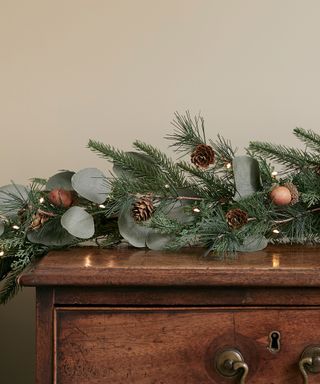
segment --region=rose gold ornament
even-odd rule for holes
[[[58,207],[68,208],[73,204],[74,198],[74,193],[75,192],[62,189],[54,189],[49,193],[48,198],[51,203]]]
[[[292,199],[292,196],[290,191],[287,187],[281,186],[277,186],[271,191],[270,196],[270,197],[273,203],[278,206],[282,206],[289,205]]]

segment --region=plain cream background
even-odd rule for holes
[[[291,144],[296,144],[290,133],[297,124],[317,131],[320,124],[319,94],[320,86],[320,52],[319,48],[320,28],[320,0],[0,0],[0,97],[1,161],[0,184],[6,184],[12,179],[17,182],[24,182],[32,176],[48,177],[60,169],[76,170],[87,166],[107,167],[105,162],[85,148],[89,138],[99,139],[127,150],[134,139],[139,138],[165,149],[167,144],[162,138],[169,131],[173,112],[190,109],[194,114],[201,110],[207,124],[207,135],[213,138],[219,133],[232,140],[236,146],[243,147],[252,139],[267,140]],[[33,319],[34,313],[33,290],[27,290],[0,312],[0,382],[4,384],[33,384]]]

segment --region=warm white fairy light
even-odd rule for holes
[[[200,211],[200,209],[196,207],[194,209],[193,207],[193,212],[199,213]]]
[[[4,251],[0,251],[0,257],[4,256]]]
[[[226,166],[227,169],[229,169],[233,166],[232,165],[231,163],[227,163]]]
[[[165,186],[166,189],[169,189],[170,187],[169,183],[168,185],[167,183]]]
[[[107,207],[103,204],[100,204],[99,207],[100,208],[104,209],[105,208]]]
[[[19,230],[21,228],[17,225],[13,225],[12,228],[16,230]]]
[[[273,171],[271,174],[274,178],[278,175],[278,172],[277,171]]]
[[[275,234],[279,234],[280,232],[278,229],[274,229],[273,232]]]
[[[44,203],[45,200],[44,197],[41,197],[39,200],[40,205],[41,204]]]

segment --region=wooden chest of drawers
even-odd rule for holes
[[[220,258],[210,256],[205,258],[199,248],[175,253],[165,253],[141,250],[101,250],[93,248],[75,249],[63,252],[52,252],[20,277],[20,283],[37,287],[37,384],[200,384],[248,383],[261,384],[289,384],[320,383],[320,327],[320,248],[290,247],[270,247],[263,251]]]

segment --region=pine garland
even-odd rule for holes
[[[200,114],[192,118],[190,112],[183,114],[175,113],[172,134],[166,136],[179,158],[175,161],[157,148],[140,140],[133,142],[133,152],[126,152],[95,140],[89,140],[88,148],[113,164],[111,176],[106,177],[103,172],[93,168],[87,168],[78,172],[62,171],[48,179],[33,178],[29,187],[13,184],[0,188],[0,303],[6,303],[20,289],[17,280],[19,275],[27,266],[53,249],[59,249],[79,245],[84,241],[91,240],[99,247],[113,247],[125,242],[134,246],[168,250],[192,246],[207,247],[207,251],[231,256],[235,252],[261,250],[269,244],[320,244],[320,135],[310,130],[295,128],[293,132],[305,149],[294,148],[279,144],[252,141],[247,149],[247,156],[238,156],[230,141],[218,135],[216,140],[206,138],[204,119]]]

